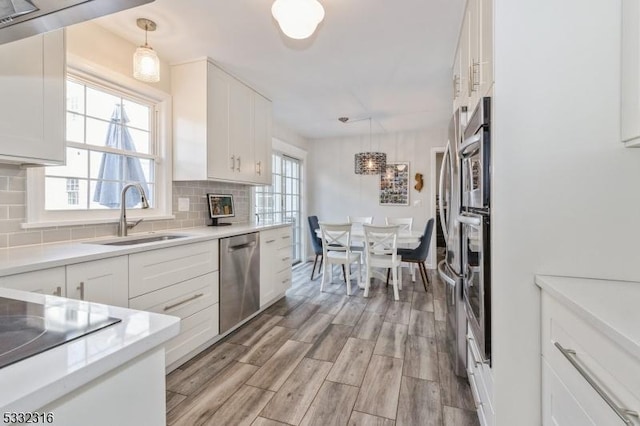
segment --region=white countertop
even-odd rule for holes
[[[131,234],[127,237],[116,237],[112,236],[88,240],[37,245],[0,249],[0,276],[10,275],[82,262],[96,260],[150,250],[227,237],[247,233],[292,225],[288,223],[261,225],[251,224],[235,224],[230,226],[216,227],[204,227],[168,230],[160,232]],[[91,243],[101,241],[112,241],[160,234],[164,235],[171,234],[188,236],[184,238],[125,246],[110,246]]]
[[[640,283],[636,282],[606,280],[537,275],[535,279],[537,285],[552,296],[564,304],[587,322],[599,330],[635,356],[640,358]]]
[[[30,412],[40,408],[158,346],[178,334],[180,319],[176,317],[139,311],[15,290],[0,288],[0,296],[38,303],[54,304],[77,309],[98,311],[123,321],[0,369],[0,412]]]

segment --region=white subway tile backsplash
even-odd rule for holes
[[[26,171],[18,166],[0,164],[0,248],[32,244],[36,244],[117,235],[117,224],[107,224],[50,228],[39,230],[22,230],[21,225],[26,219]],[[205,225],[210,222],[206,197],[206,193],[224,193],[233,195],[237,215],[224,221],[238,223],[249,222],[251,186],[240,184],[199,181],[173,183],[172,207],[175,220],[151,221],[144,221],[129,232],[134,233],[197,227]],[[188,197],[190,202],[189,212],[177,212],[178,197]]]
[[[42,231],[30,231],[28,232],[15,233],[13,234],[8,234],[8,247],[17,246],[38,244],[42,243]]]

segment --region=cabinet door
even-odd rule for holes
[[[123,307],[128,307],[128,256],[122,256],[106,259],[70,265],[66,266],[66,277],[67,297],[77,299]]]
[[[621,137],[626,146],[640,146],[640,3],[636,0],[622,0],[622,40],[621,63]]]
[[[479,92],[481,78],[480,73],[480,19],[479,21],[481,0],[469,0],[466,11],[468,26],[469,48],[469,109],[474,110],[480,97]]]
[[[230,125],[230,113],[229,109],[231,77],[212,64],[208,63],[207,102],[207,123],[208,139],[207,143],[208,175],[209,179],[234,180],[236,164],[229,137]]]
[[[452,72],[452,87],[453,107],[453,111],[455,111],[461,106],[460,103],[462,88],[461,81],[462,77],[461,62],[461,49],[459,44],[456,50]]]
[[[41,293],[49,295],[66,296],[65,284],[66,276],[64,267],[59,267],[7,276],[0,278],[0,286],[24,291]]]
[[[64,30],[58,30],[43,35],[39,35],[0,46],[0,99],[4,100],[0,105],[0,158],[15,162],[46,164],[61,164],[64,160],[65,145],[64,141],[65,69],[65,55]]]
[[[480,32],[480,66],[479,70],[480,76],[479,96],[487,96],[490,89],[493,84],[493,0],[477,0],[480,4],[480,14],[479,18]]]
[[[252,123],[253,119],[252,100],[253,91],[236,79],[231,78],[229,89],[229,146],[235,160],[234,179],[244,181],[253,181],[255,172],[253,158],[253,144]]]
[[[469,13],[465,12],[461,31],[459,44],[460,54],[461,80],[460,81],[461,87],[460,106],[466,106],[470,108],[469,99],[471,94],[470,87],[471,82],[470,77],[470,69],[471,65],[470,61],[469,21]]]
[[[261,184],[270,185],[272,180],[271,171],[272,139],[271,133],[272,117],[272,107],[271,102],[255,92],[253,105],[254,115],[253,125],[254,161],[254,181]]]

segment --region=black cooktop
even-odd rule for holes
[[[41,304],[0,297],[0,368],[37,354],[121,321],[121,320],[93,310],[89,307],[83,308],[70,308],[59,302],[52,304]]]

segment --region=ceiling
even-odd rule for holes
[[[100,25],[137,45],[143,42],[144,34],[136,25],[136,18],[143,17],[155,20],[158,30],[149,34],[149,43],[169,64],[206,56],[210,57],[225,69],[273,101],[274,120],[310,139],[369,133],[368,120],[344,125],[336,119],[342,115],[355,119],[373,117],[373,133],[406,131],[425,128],[448,119],[451,109],[451,66],[462,18],[465,0],[320,0],[325,9],[325,18],[312,37],[306,40],[292,40],[283,35],[270,12],[272,0],[156,0],[155,2],[95,20]]]

